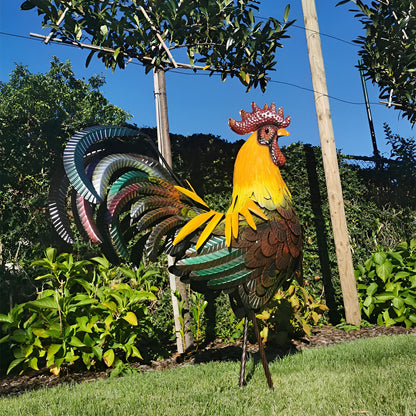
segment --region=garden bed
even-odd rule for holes
[[[385,335],[416,334],[416,328],[407,329],[402,327],[384,327],[376,326],[347,331],[329,326],[313,328],[310,338],[293,340],[286,345],[277,349],[267,348],[268,357],[272,360],[279,357],[309,348],[317,348],[360,339]],[[8,376],[0,379],[0,396],[15,395],[20,394],[26,391],[46,387],[52,387],[64,383],[74,383],[89,382],[108,377],[111,371],[94,371],[76,372],[63,376],[55,376],[46,369],[36,372],[31,372],[18,376]],[[148,364],[132,364],[140,372],[156,370],[163,370],[185,365],[214,361],[239,361],[241,356],[241,342],[227,343],[218,340],[206,345],[200,346],[198,350],[179,355],[175,355],[167,359],[153,361]],[[257,346],[250,344],[247,350],[253,354],[257,353]]]

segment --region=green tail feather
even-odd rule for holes
[[[107,205],[111,204],[111,201],[120,190],[125,187],[140,180],[146,179],[148,176],[147,174],[139,171],[130,171],[120,176],[120,177],[112,184],[107,196]]]
[[[200,279],[205,280],[210,280],[217,279],[223,277],[230,277],[230,275],[245,269],[244,263],[242,261],[242,257],[240,256],[231,261],[212,267],[201,270],[195,270],[190,273],[190,278],[198,280]]]
[[[234,258],[241,255],[240,251],[238,249],[228,248],[224,248],[217,251],[212,252],[208,254],[190,257],[182,259],[176,263],[176,268],[180,269],[184,268],[190,271],[198,270],[202,270],[208,268],[227,263]]]
[[[231,275],[214,279],[208,282],[208,286],[214,289],[222,290],[232,288],[234,288],[245,281],[250,278],[251,271],[244,268],[244,269],[238,272]]]

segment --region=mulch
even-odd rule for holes
[[[325,347],[343,342],[347,342],[363,338],[377,337],[384,335],[392,336],[411,333],[416,334],[416,328],[407,329],[402,327],[383,327],[375,326],[362,328],[358,330],[345,331],[328,325],[314,328],[309,338],[292,340],[282,347],[266,350],[271,359],[311,348]],[[63,384],[70,384],[94,381],[107,378],[111,370],[101,371],[88,371],[76,372],[62,376],[56,376],[50,373],[48,369],[37,371],[29,372],[19,376],[7,376],[0,379],[0,397],[17,395],[26,391]],[[195,351],[187,353],[174,355],[167,359],[152,361],[148,364],[132,364],[138,372],[153,371],[158,371],[181,366],[213,361],[239,361],[241,356],[241,343],[237,342],[233,344],[225,343],[219,339],[207,345],[201,346]],[[257,353],[258,347],[249,343],[248,351],[253,354]]]

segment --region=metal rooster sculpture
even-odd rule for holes
[[[245,319],[243,343],[239,384],[244,386],[248,321],[252,320],[269,388],[274,388],[257,324],[255,314],[263,308],[280,287],[287,288],[294,277],[301,278],[302,241],[300,224],[294,210],[290,193],[281,176],[279,168],[286,162],[278,143],[279,138],[290,134],[284,129],[290,124],[290,117],[283,118],[283,109],[265,105],[262,110],[252,102],[252,113],[241,110],[241,121],[229,120],[230,128],[238,134],[251,134],[239,151],[235,162],[231,205],[225,214],[211,210],[190,186],[185,189],[172,173],[155,160],[146,156],[113,150],[106,139],[134,137],[140,135],[136,130],[116,127],[93,127],[75,134],[68,143],[64,152],[64,164],[65,172],[51,188],[49,208],[55,228],[64,240],[71,243],[73,238],[66,212],[66,196],[70,183],[73,188],[73,214],[80,229],[94,242],[101,244],[106,254],[111,250],[117,257],[140,262],[142,252],[151,260],[156,260],[163,249],[176,259],[171,271],[185,280],[197,285],[198,290],[223,290],[228,292],[234,312]]]

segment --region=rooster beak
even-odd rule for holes
[[[279,137],[282,136],[289,136],[290,134],[286,129],[282,128],[281,128],[279,129],[278,129],[277,133]]]

